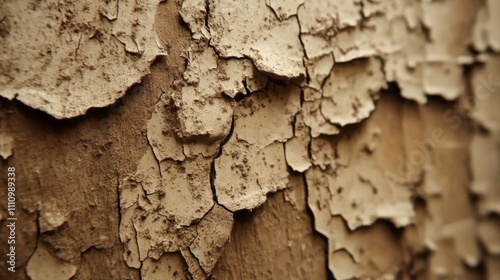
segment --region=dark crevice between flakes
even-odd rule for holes
[[[296,17],[299,30],[298,38],[300,43],[302,47],[303,52],[303,56],[302,60],[306,75],[306,83],[309,84],[311,79],[309,73],[306,63],[307,58],[308,59],[306,50],[305,45],[302,39],[302,27],[300,22],[299,15],[298,17],[300,7],[304,5],[304,2],[297,7],[296,15],[291,16],[290,18],[292,17]]]
[[[235,94],[234,99],[237,103],[246,98],[250,97],[252,94],[252,93],[248,87],[247,82],[246,80],[243,80],[242,83],[245,89],[245,93],[241,92],[236,93],[236,96]]]
[[[285,19],[283,19],[279,16],[277,12],[272,6],[268,4],[268,1],[266,1],[266,3],[265,3],[267,8],[269,8],[269,9],[273,14],[278,21],[282,21]]]
[[[213,196],[213,199],[215,203],[222,207],[226,210],[232,213],[232,211],[228,209],[223,205],[218,202],[216,188],[215,183],[216,175],[215,160],[219,158],[222,155],[223,147],[230,139],[232,137],[234,130],[234,125],[235,121],[234,114],[233,114],[231,122],[230,130],[228,134],[224,140],[220,143],[218,150],[216,154],[213,158],[210,165],[210,184]]]
[[[205,26],[209,33],[210,33],[209,21],[210,9],[210,5],[209,0],[205,0],[205,7],[206,11],[205,18]]]

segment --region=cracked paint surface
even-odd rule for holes
[[[467,166],[458,164],[469,146],[492,150],[461,136],[471,125],[462,125],[458,131],[445,131],[449,124],[436,117],[440,109],[428,110],[422,105],[399,101],[393,97],[379,96],[390,94],[388,84],[396,84],[405,98],[425,105],[430,95],[439,95],[449,101],[465,96],[467,80],[463,78],[463,68],[484,60],[468,51],[476,14],[481,8],[480,3],[455,1],[431,2],[391,1],[387,3],[339,1],[328,2],[307,0],[286,4],[276,1],[232,5],[225,1],[185,1],[180,13],[192,32],[193,41],[179,94],[171,93],[176,104],[179,139],[170,151],[186,150],[186,142],[193,141],[207,146],[202,155],[213,160],[211,179],[214,203],[232,212],[255,208],[266,201],[266,194],[289,187],[287,166],[306,177],[309,205],[315,217],[315,228],[329,239],[328,254],[330,271],[339,279],[382,276],[394,277],[413,264],[403,261],[403,254],[415,259],[424,251],[430,252],[428,275],[464,276],[465,271],[460,262],[472,267],[482,263],[477,234],[491,247],[496,218],[485,219],[478,234],[473,216],[474,210],[465,182],[471,182],[468,176],[453,176],[450,172],[460,170],[466,175]],[[192,250],[180,249],[195,279],[211,273],[212,266],[207,268]],[[473,113],[490,128],[496,128],[496,116],[481,115]],[[499,102],[475,103],[478,114],[495,110],[480,108]],[[462,205],[461,210],[447,216],[441,211],[452,211],[453,202]],[[275,85],[274,79],[288,80],[288,86]],[[455,35],[447,32],[451,28],[459,28],[465,31]],[[397,227],[404,232],[403,238],[394,234]],[[250,87],[250,80],[263,81]],[[447,11],[460,10],[455,17]],[[361,122],[356,128],[342,128]],[[422,144],[408,140],[421,138]],[[446,260],[451,255],[456,256],[455,261]],[[496,187],[478,189],[478,193]],[[419,204],[420,200],[428,202],[423,206]]]
[[[124,95],[128,87],[139,82],[143,76],[149,72],[149,65],[157,55],[164,54],[163,45],[156,35],[153,27],[158,1],[148,1],[141,3],[133,1],[109,1],[97,4],[90,1],[46,1],[42,2],[22,1],[1,1],[1,16],[2,20],[0,45],[2,49],[0,56],[0,96],[10,99],[16,99],[33,108],[41,110],[58,119],[69,118],[84,114],[89,108],[108,106]]]
[[[457,162],[465,162],[468,146],[476,147],[471,157],[494,148],[474,143],[483,140],[466,138],[470,123],[449,132],[449,123],[443,121],[436,112],[442,111],[393,97],[394,85],[399,87],[402,97],[425,105],[431,95],[439,95],[446,100],[464,99],[469,77],[474,88],[476,72],[464,79],[462,69],[486,60],[468,51],[478,11],[483,8],[479,3],[464,1],[421,2],[401,1],[378,2],[366,1],[305,1],[287,3],[272,1],[235,5],[227,1],[184,1],[181,16],[191,30],[193,42],[189,51],[187,67],[177,93],[171,93],[171,107],[155,122],[156,110],[151,121],[158,139],[149,141],[155,151],[162,142],[164,150],[177,155],[176,160],[203,162],[199,155],[212,160],[210,179],[214,207],[232,212],[255,208],[265,203],[267,194],[288,188],[288,168],[304,174],[308,192],[307,202],[315,217],[315,229],[328,238],[328,267],[337,278],[393,277],[402,273],[415,276],[421,273],[400,269],[413,265],[402,257],[418,258],[423,251],[430,251],[428,275],[464,275],[462,263],[475,268],[482,260],[477,239],[490,243],[496,219],[485,219],[477,233],[474,217],[475,206],[469,199],[467,167]],[[190,247],[180,249],[194,278],[202,278],[211,273],[213,266],[206,265]],[[495,110],[482,108],[499,102],[475,102],[471,113],[489,129],[496,129],[496,115],[483,115]],[[498,188],[477,186],[477,192],[488,200]],[[499,166],[494,158],[499,153],[489,153],[492,170]],[[450,28],[464,30],[454,36],[447,32]],[[462,205],[460,211],[452,211],[453,202]],[[205,254],[215,247],[199,246]],[[275,79],[287,81],[287,85],[276,85]],[[397,227],[404,233],[401,237],[394,233]],[[456,17],[448,13],[453,10],[460,10]],[[485,67],[494,67],[499,63],[489,62]],[[159,156],[160,167],[167,156]],[[486,176],[489,170],[480,168],[480,172]],[[464,174],[460,176],[450,174],[459,170]],[[197,170],[186,166],[188,174]],[[192,196],[201,199],[202,191]],[[452,254],[455,261],[446,260]]]
[[[157,9],[166,4],[186,26],[187,39],[172,65],[161,60],[171,58],[170,53],[156,62],[166,68],[154,71],[142,87],[150,99],[134,132],[116,123],[107,131],[119,140],[96,144],[92,136],[79,135],[76,142],[83,151],[95,151],[95,160],[105,156],[118,146],[134,155],[121,161],[108,180],[112,182],[113,228],[116,237],[91,232],[74,246],[73,216],[83,212],[57,201],[26,200],[26,210],[35,222],[39,237],[24,265],[29,279],[85,277],[95,265],[93,258],[110,263],[99,251],[115,256],[113,260],[124,264],[111,274],[133,279],[154,279],[167,276],[171,279],[278,279],[284,275],[297,280],[313,274],[326,279],[327,270],[337,279],[498,279],[500,258],[500,193],[498,171],[500,165],[499,62],[498,1],[432,0],[348,1],[299,0],[295,1],[262,0],[239,4],[225,0],[189,0],[166,3],[111,2],[96,7],[81,3],[51,3],[14,5],[8,1],[0,27],[2,39],[1,67],[2,97],[17,100],[60,119],[83,115],[89,108],[108,106],[156,66],[150,62],[176,42],[175,23],[163,27]],[[49,17],[27,25],[57,22],[58,35],[51,30],[46,36],[55,40],[40,42],[41,50],[30,49],[25,58],[11,62],[36,31],[18,32],[19,23],[59,7],[65,17],[57,21]],[[291,256],[294,268],[281,263],[260,272],[256,260],[247,260],[253,268],[246,268],[241,256],[254,255],[261,245],[284,249]],[[17,133],[0,134],[2,159],[17,158]],[[59,52],[47,52],[54,42],[64,42]],[[127,117],[127,111],[112,110],[118,120]],[[154,84],[160,75],[170,75],[169,82]],[[140,143],[128,148],[127,137],[136,137]],[[88,177],[101,172],[86,166]],[[70,165],[86,160],[69,158],[65,162]],[[105,226],[91,220],[91,226],[102,230]],[[296,218],[302,227],[291,233]],[[284,206],[275,201],[281,193]],[[168,35],[157,36],[165,28]],[[91,201],[89,207],[100,207]],[[314,234],[321,242],[313,242]]]

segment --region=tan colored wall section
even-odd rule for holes
[[[500,279],[500,113],[500,30],[498,1],[442,0],[397,0],[383,1],[361,0],[231,1],[227,0],[109,1],[0,1],[0,164],[2,186],[8,185],[7,167],[16,167],[16,272],[9,272],[6,258],[8,229],[7,188],[0,188],[1,279],[456,279]]]

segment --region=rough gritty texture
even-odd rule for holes
[[[498,186],[500,162],[500,64],[499,1],[431,0],[372,1],[320,0],[235,2],[223,0],[170,0],[162,3],[110,2],[1,2],[0,21],[0,154],[2,186],[7,183],[6,167],[17,167],[17,272],[13,278],[4,261],[0,262],[0,279],[21,279],[361,279],[500,279],[500,190]],[[7,235],[5,201],[0,203],[0,236]],[[3,253],[7,242],[0,242]]]
[[[124,95],[128,87],[139,82],[143,76],[149,72],[149,65],[156,56],[163,53],[163,44],[157,36],[153,27],[158,1],[152,0],[139,3],[134,1],[108,1],[97,4],[92,1],[12,1],[6,0],[0,2],[1,11],[0,42],[0,96],[10,99],[16,99],[31,107],[44,111],[58,119],[74,117],[85,113],[89,108],[108,106]]]
[[[261,0],[254,2],[243,2],[236,5],[233,1],[225,0],[214,0],[209,2],[210,10],[208,25],[212,35],[210,43],[223,57],[235,57],[239,58],[246,57],[250,58],[259,70],[274,77],[290,79],[305,76],[305,69],[302,61],[303,57],[302,45],[297,35],[300,27],[296,17],[280,21],[267,5],[265,0]]]

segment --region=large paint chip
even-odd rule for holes
[[[263,148],[248,144],[242,141],[238,141],[233,136],[230,141],[225,145],[221,156],[215,160],[216,179],[214,183],[216,188],[216,194],[219,203],[232,211],[236,211],[244,209],[252,209],[260,205],[266,201],[266,193],[273,192],[287,187],[288,179],[283,144],[278,142],[275,142]]]
[[[177,122],[176,108],[172,101],[163,96],[162,97],[155,106],[151,119],[147,122],[147,135],[148,141],[153,150],[157,160],[160,162],[166,159],[170,159],[180,161],[184,160],[185,156],[183,152],[182,142],[183,142],[180,134],[178,120]]]
[[[120,239],[127,249],[124,253],[124,259],[130,267],[139,268],[142,261],[149,257],[157,259],[165,252],[174,252],[186,247],[192,243],[197,234],[195,223],[202,219],[205,215],[214,205],[210,182],[210,160],[202,157],[186,160],[182,162],[167,160],[158,163],[152,151],[148,149],[140,162],[135,175],[122,181],[120,185],[120,210],[121,214],[120,229]]]
[[[268,88],[265,92],[259,92],[241,101],[239,105],[235,110],[235,125],[234,129],[236,138],[252,145],[262,148],[270,144],[275,141],[284,142],[293,136],[292,120],[296,113],[298,113],[300,108],[300,89],[294,86],[289,87],[273,86]]]
[[[266,0],[260,0],[256,2],[242,2],[235,6],[233,1],[225,0],[209,0],[209,8],[210,12],[208,22],[212,37],[210,44],[224,57],[250,58],[256,67],[261,71],[277,78],[288,79],[305,77],[305,69],[303,65],[303,52],[301,43],[299,39],[299,25],[296,18],[291,18],[281,21],[276,18],[273,12],[266,4]],[[268,32],[261,32],[264,28]]]
[[[252,209],[264,203],[267,193],[274,192],[287,186],[288,175],[285,157],[284,142],[293,137],[293,129],[292,124],[294,116],[300,111],[300,89],[294,86],[287,88],[279,86],[271,86],[264,92],[255,93],[242,100],[234,112],[234,133],[227,143],[223,146],[221,155],[215,161],[216,176],[214,181],[218,202],[230,210],[235,211],[243,209]]]
[[[145,2],[125,1],[110,1],[97,4],[91,1],[45,1],[34,4],[30,1],[3,1],[1,9],[5,16],[2,20],[6,29],[0,43],[0,96],[9,99],[16,99],[33,108],[41,110],[59,119],[74,117],[83,114],[90,108],[110,105],[123,95],[132,84],[140,82],[141,78],[149,72],[149,66],[156,56],[163,53],[161,45],[157,38],[153,27],[158,1],[150,0]]]
[[[374,99],[378,98],[378,92],[386,86],[385,78],[382,69],[381,62],[375,58],[357,60],[346,64],[336,64],[331,75],[327,80],[323,89],[323,97],[321,105],[321,112],[330,123],[342,126],[349,124],[356,123],[368,117],[371,112],[375,109]]]
[[[207,2],[203,0],[184,0],[182,3],[182,7],[180,13],[184,22],[186,22],[190,29],[193,35],[193,39],[198,40],[203,38],[210,39],[210,35],[209,31],[205,25],[205,19],[207,14],[206,7]]]

